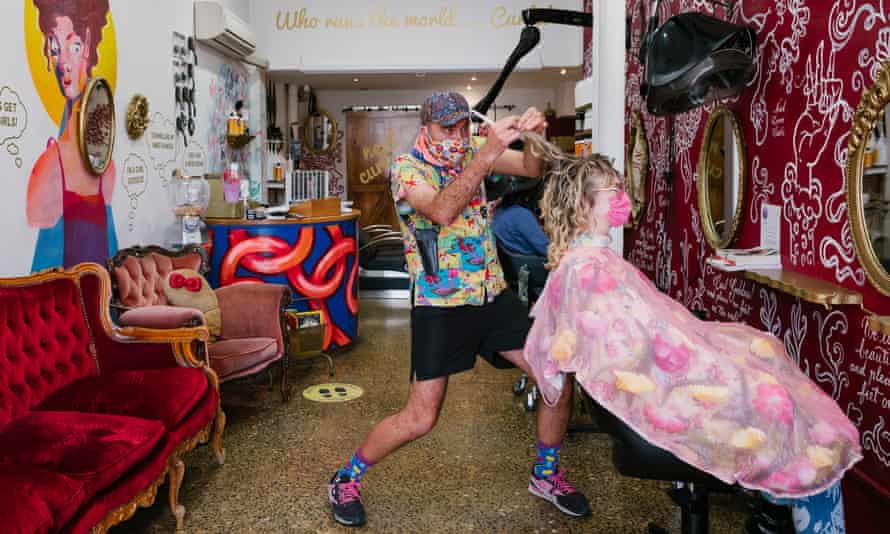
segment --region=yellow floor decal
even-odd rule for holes
[[[357,385],[338,383],[327,383],[325,384],[320,384],[308,387],[303,391],[303,395],[306,399],[317,402],[345,402],[359,398],[363,395],[363,389]]]

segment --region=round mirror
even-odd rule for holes
[[[851,133],[848,140],[846,171],[847,202],[854,244],[858,258],[871,282],[881,293],[890,296],[890,225],[890,175],[888,171],[888,142],[887,138],[888,120],[886,111],[890,103],[890,63],[884,63],[874,84],[864,92],[853,118]]]
[[[705,128],[704,138],[701,146],[697,173],[698,177],[699,207],[705,237],[713,248],[725,248],[733,241],[740,222],[746,177],[745,149],[740,125],[732,112],[724,106],[718,106],[710,116]]]
[[[632,206],[631,221],[634,227],[638,225],[645,207],[648,169],[649,163],[648,145],[642,122],[642,118],[639,112],[635,112],[632,116],[628,143],[626,149],[626,177],[628,192],[631,198]]]
[[[322,110],[319,110],[306,118],[302,125],[302,137],[304,145],[309,151],[316,153],[327,153],[331,151],[336,143],[337,131],[336,123],[328,113]]]
[[[81,153],[87,167],[96,175],[102,174],[108,167],[112,159],[112,155],[115,138],[115,116],[113,96],[111,89],[107,81],[102,78],[95,78],[90,81],[82,97],[78,128],[78,139]]]

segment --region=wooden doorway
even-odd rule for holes
[[[391,167],[398,155],[410,152],[420,128],[419,112],[351,112],[346,115],[348,198],[354,201],[354,208],[361,210],[360,227],[376,224],[387,224],[398,230],[399,226],[391,191]]]

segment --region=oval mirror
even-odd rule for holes
[[[852,121],[852,129],[848,141],[846,170],[847,203],[854,244],[858,258],[872,284],[883,294],[890,296],[890,176],[888,172],[887,109],[890,104],[890,62],[883,64],[873,85],[864,91]]]
[[[639,112],[635,112],[632,116],[628,143],[626,149],[626,160],[625,164],[627,185],[632,204],[631,223],[635,228],[639,223],[645,208],[649,162],[648,145],[642,122],[642,118]]]
[[[306,117],[302,125],[302,135],[304,146],[310,151],[317,154],[323,154],[331,152],[336,144],[337,132],[337,125],[333,118],[324,110],[320,110]]]
[[[104,173],[112,159],[116,127],[113,95],[110,86],[104,78],[94,78],[88,84],[81,101],[81,107],[78,126],[78,139],[80,150],[86,166],[96,175]]]
[[[727,107],[720,105],[712,112],[705,127],[703,141],[701,145],[698,168],[699,209],[705,236],[711,246],[715,248],[726,248],[735,237],[740,222],[746,179],[745,149],[740,125],[733,113]]]

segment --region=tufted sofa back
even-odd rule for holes
[[[117,288],[119,303],[124,306],[133,308],[151,305],[163,305],[167,304],[163,291],[162,282],[171,271],[184,268],[201,271],[202,257],[196,253],[171,257],[155,252],[150,252],[142,256],[127,256],[118,265],[113,267]]]
[[[97,374],[96,364],[90,349],[90,335],[81,304],[80,292],[74,278],[50,278],[34,284],[15,287],[0,286],[0,429],[10,421],[26,413],[56,391],[80,378]]]

